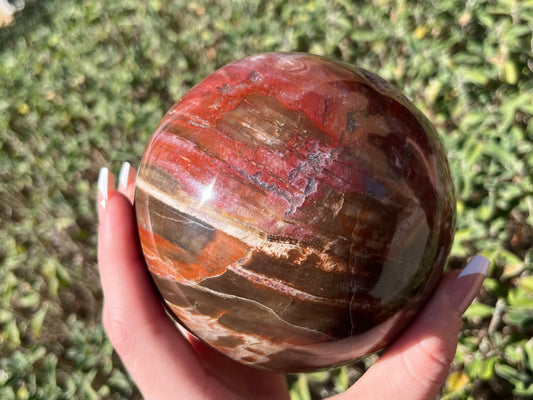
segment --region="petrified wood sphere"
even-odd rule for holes
[[[246,58],[224,67],[202,81],[168,111],[153,136],[140,164],[135,201],[140,239],[149,270],[170,312],[192,333],[216,349],[243,363],[283,372],[306,371],[338,365],[383,348],[406,326],[433,290],[440,276],[452,243],[455,224],[453,186],[442,144],[430,123],[404,96],[382,79],[366,71],[313,55],[273,53]]]

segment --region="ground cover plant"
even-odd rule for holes
[[[457,354],[440,396],[444,399],[516,399],[533,397],[533,122],[533,59],[532,54],[533,0],[501,0],[417,2],[406,0],[328,1],[237,1],[43,0],[26,3],[11,25],[0,30],[0,399],[131,399],[139,396],[107,340],[100,323],[101,292],[96,268],[96,178],[100,166],[109,166],[116,172],[125,159],[136,165],[158,121],[175,100],[217,67],[247,55],[267,51],[303,51],[333,57],[374,71],[398,86],[435,124],[448,152],[457,192],[458,227],[449,267],[462,267],[468,258],[480,252],[492,260],[490,273],[477,300],[466,313]],[[371,357],[334,371],[288,376],[293,400],[316,399],[347,389],[377,357]]]

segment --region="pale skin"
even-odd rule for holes
[[[100,173],[98,203],[100,222],[98,252],[100,274],[104,294],[103,323],[110,340],[144,397],[149,400],[170,399],[207,399],[226,400],[249,399],[290,399],[284,375],[260,370],[237,363],[190,336],[182,334],[167,316],[149,279],[137,236],[134,210],[132,206],[135,170],[128,165],[121,172],[118,190],[114,189],[114,176],[106,170]],[[394,341],[375,364],[347,391],[331,398],[337,400],[374,399],[417,400],[434,399],[443,385],[455,353],[462,315],[477,294],[488,269],[489,261],[480,256],[475,256],[463,271],[450,271],[442,279],[434,294],[421,312],[398,339]]]

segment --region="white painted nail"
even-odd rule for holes
[[[487,276],[489,269],[490,265],[490,261],[486,258],[480,255],[475,255],[467,265],[462,271],[458,277],[458,278],[473,274],[481,274]]]
[[[128,183],[130,171],[131,166],[129,162],[124,162],[122,165],[119,175],[119,185],[122,189],[126,189],[128,185]]]
[[[448,298],[451,306],[454,308],[458,315],[462,315],[470,305],[479,292],[479,290],[484,280],[488,273],[490,261],[483,256],[477,255],[471,259],[471,260],[450,286],[448,290]]]
[[[102,167],[100,170],[97,184],[98,192],[98,210],[100,218],[106,207],[110,191],[114,188],[115,183],[113,175],[109,173],[108,167]]]
[[[108,188],[109,172],[107,167],[102,167],[99,172],[98,182],[97,187],[98,185],[99,202],[99,206],[100,206],[105,209],[105,205],[108,197]]]

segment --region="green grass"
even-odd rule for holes
[[[480,252],[492,260],[490,274],[478,298],[465,317],[456,358],[441,396],[447,399],[518,399],[533,396],[533,121],[533,60],[532,56],[533,0],[520,0],[415,2],[406,0],[352,1],[226,1],[73,1],[45,0],[29,2],[12,26],[0,30],[0,399],[134,398],[139,396],[113,352],[100,324],[101,293],[96,266],[96,240],[95,183],[99,167],[106,165],[117,171],[125,159],[136,165],[153,130],[171,104],[209,73],[235,59],[265,51],[306,51],[354,63],[379,74],[396,85],[433,121],[446,146],[457,190],[458,228],[449,266],[461,267],[470,256]],[[372,362],[372,357],[336,371],[289,377],[293,399],[313,399],[346,389]]]

